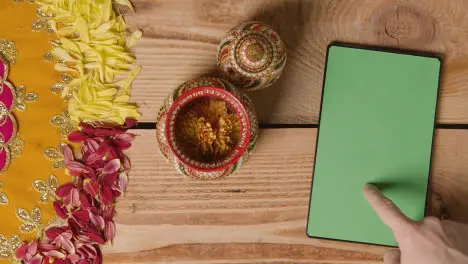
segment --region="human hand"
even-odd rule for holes
[[[380,218],[392,231],[399,246],[399,250],[390,251],[384,257],[384,264],[468,264],[468,225],[463,224],[451,221],[441,221],[434,217],[427,217],[419,222],[415,222],[405,216],[391,200],[383,196],[375,186],[368,184],[363,187],[364,196]]]

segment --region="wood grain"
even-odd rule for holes
[[[153,122],[162,101],[169,91],[185,81],[198,76],[215,74],[217,45],[227,30],[245,20],[259,20],[272,25],[284,39],[289,51],[289,61],[281,80],[270,89],[252,93],[261,121],[268,123],[317,123],[326,50],[328,44],[333,41],[339,41],[422,51],[439,54],[444,57],[444,64],[438,123],[468,123],[468,50],[468,1],[463,0],[277,0],[134,0],[136,15],[126,12],[126,18],[131,25],[143,29],[146,37],[135,47],[139,62],[143,67],[142,74],[134,84],[133,99],[140,104],[144,122]]]
[[[385,248],[312,239],[305,237],[305,230],[317,129],[271,129],[262,130],[258,147],[253,157],[240,173],[219,181],[196,181],[178,175],[173,169],[158,153],[155,141],[155,132],[151,130],[139,130],[133,131],[139,135],[129,153],[134,166],[130,176],[131,180],[127,195],[118,202],[118,230],[114,246],[105,249],[105,259],[111,263],[324,263],[330,264],[381,263],[381,256]],[[435,139],[432,190],[441,196],[452,219],[468,222],[468,135],[468,130],[438,130]]]

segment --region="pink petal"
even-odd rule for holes
[[[107,241],[108,241],[112,242],[115,236],[116,231],[116,227],[114,222],[112,221],[108,221],[105,226],[104,234]]]
[[[113,219],[115,215],[115,206],[113,205],[109,206],[105,206],[107,207],[103,208],[103,213],[102,215],[105,220],[108,221]]]
[[[119,174],[119,177],[118,182],[119,188],[122,193],[125,193],[128,185],[128,178],[127,173],[123,172]]]
[[[71,191],[75,186],[73,183],[68,183],[59,187],[56,191],[56,195],[62,198],[69,196]]]
[[[65,230],[61,228],[57,227],[51,227],[45,231],[45,233],[48,239],[52,241],[56,239],[56,237],[63,233]]]
[[[91,205],[88,199],[88,198],[85,193],[81,192],[80,191],[79,201],[80,199],[81,206],[83,209],[87,209],[91,208]]]
[[[125,155],[123,155],[122,160],[123,167],[125,171],[129,171],[131,167],[131,163],[129,158]]]
[[[68,226],[69,226],[71,231],[72,231],[74,235],[79,235],[80,233],[81,228],[80,227],[77,222],[73,218],[69,218],[68,221]]]
[[[101,230],[103,230],[105,227],[105,222],[103,217],[99,215],[91,214],[90,217],[90,222],[97,228]]]
[[[115,184],[118,178],[118,175],[117,171],[109,174],[103,174],[102,179],[102,184],[109,186],[111,186]]]
[[[79,143],[85,141],[88,137],[87,135],[79,131],[74,131],[68,135],[68,140],[75,143]]]
[[[67,258],[69,259],[71,263],[78,263],[80,261],[81,257],[79,255],[75,254],[69,254]]]
[[[54,201],[53,205],[56,213],[62,219],[67,219],[68,217],[68,212],[65,207],[64,207],[62,202],[58,201]]]
[[[114,140],[114,144],[116,144],[120,149],[124,150],[129,148],[130,146],[131,148],[131,142],[135,139],[135,135],[127,133],[123,134],[121,134],[116,136]]]
[[[44,252],[43,255],[54,258],[59,259],[63,259],[67,256],[65,254],[59,251],[55,250],[50,250],[52,251]]]
[[[84,189],[91,197],[96,198],[98,197],[99,193],[99,184],[96,182],[89,179],[85,179],[84,182],[83,187]]]
[[[112,127],[113,134],[117,135],[124,134],[127,130],[126,128],[120,127]]]
[[[137,126],[138,123],[137,120],[129,118],[128,118],[125,120],[125,124],[127,128],[131,128]]]
[[[105,241],[102,235],[93,233],[86,230],[85,229],[82,233],[90,239],[95,242],[102,245],[105,244]]]
[[[55,259],[52,264],[65,264],[65,261],[62,259]]]
[[[101,128],[96,128],[95,135],[98,136],[103,137],[107,137],[114,136],[114,132],[112,130]]]
[[[101,197],[101,202],[105,205],[109,205],[113,204],[114,200],[114,196],[110,187],[106,186],[102,186],[101,190],[100,199]]]
[[[114,144],[121,150],[126,150],[128,149],[133,145],[130,143],[118,141],[114,141]]]
[[[82,132],[88,135],[94,135],[95,131],[95,128],[91,125],[83,123],[80,124],[80,125]]]
[[[29,244],[29,246],[27,252],[28,253],[33,256],[37,254],[38,242],[39,241],[35,240],[33,241]]]
[[[76,221],[77,219],[77,222],[83,221],[81,222],[88,222],[90,218],[89,213],[88,211],[82,210],[78,210],[73,212],[72,211],[73,218],[74,216]]]
[[[29,261],[30,264],[41,264],[43,262],[43,258],[40,256],[36,256],[32,258]]]
[[[89,151],[96,152],[99,148],[99,142],[98,144],[97,140],[93,139],[88,139],[85,144],[86,144],[86,145],[89,149]]]
[[[78,189],[75,188],[71,190],[70,197],[70,204],[74,207],[80,207],[81,204],[80,199],[80,193]]]
[[[79,175],[89,172],[85,169],[87,169],[85,165],[79,162],[75,161],[68,161],[70,162],[66,163],[66,166],[71,176],[81,176]]]
[[[71,240],[71,234],[64,233],[64,234],[57,236],[54,242],[56,244],[68,252],[68,253],[73,254],[75,253],[75,249],[74,245]]]
[[[66,165],[69,162],[74,160],[73,152],[69,146],[67,144],[63,149],[63,151],[65,163]]]
[[[25,257],[26,253],[28,250],[29,245],[24,243],[22,244],[21,245],[21,246],[17,248],[16,253],[16,258],[21,259],[23,259]]]
[[[42,243],[38,246],[38,250],[43,253],[44,252],[56,249],[56,246],[49,244]]]
[[[84,159],[87,164],[92,164],[98,161],[102,160],[103,156],[98,154],[98,153],[95,152],[85,156]]]
[[[97,152],[99,155],[103,156],[107,154],[111,148],[111,146],[109,140],[106,140],[104,141],[100,144],[98,149]]]
[[[88,258],[94,259],[97,255],[98,254],[96,248],[94,246],[87,244],[85,246],[84,244],[82,248],[83,250],[83,254]]]
[[[102,254],[99,248],[97,248],[97,253],[95,259],[94,257],[94,261],[93,264],[102,264]]]
[[[103,172],[105,174],[110,174],[115,173],[120,169],[121,165],[121,163],[119,159],[114,159],[107,163],[108,164],[104,167]]]

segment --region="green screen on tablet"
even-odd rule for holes
[[[441,62],[438,58],[379,51],[342,45],[330,45],[328,52],[314,170],[307,233],[311,237],[393,246],[397,245],[389,228],[384,225],[362,196],[362,187],[367,183],[375,183],[380,185],[384,194],[395,202],[398,207],[409,217],[415,221],[424,218],[428,183],[429,177]]]

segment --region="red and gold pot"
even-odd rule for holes
[[[254,105],[247,95],[237,89],[230,83],[222,79],[207,77],[192,80],[185,83],[170,93],[164,102],[159,112],[156,128],[157,139],[161,153],[173,164],[176,170],[187,176],[204,180],[221,178],[229,175],[239,170],[248,159],[256,144],[259,130]]]

